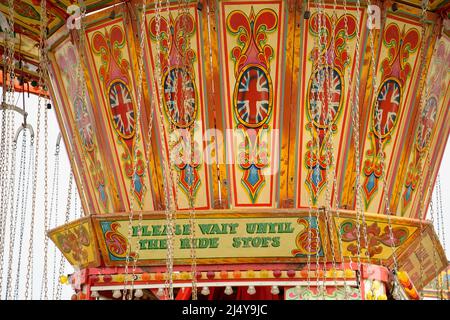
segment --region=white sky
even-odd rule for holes
[[[44,141],[44,112],[42,112],[41,119],[42,126],[39,156],[40,160],[37,195],[34,253],[33,294],[33,299],[39,299],[42,280],[44,245],[44,221],[43,217],[44,211],[44,160],[44,149],[43,145]],[[62,141],[61,146],[60,159],[59,195],[58,208],[58,222],[56,226],[63,225],[67,198],[69,176],[71,170],[66,150]],[[445,229],[447,244],[447,251],[450,238],[450,218],[448,211],[450,208],[450,197],[448,197],[448,190],[450,190],[450,149],[447,145],[440,172]],[[53,175],[55,147],[59,129],[54,110],[49,111],[48,141],[49,155],[48,167],[49,195],[49,203],[52,189],[52,179]],[[31,123],[36,133],[37,105],[37,96],[30,95],[26,100],[26,104],[27,112],[29,112],[28,123]],[[49,289],[49,296],[52,297],[53,288],[58,276],[53,274],[54,248],[53,242],[49,241]],[[24,255],[22,259],[22,263],[20,275],[21,279],[21,286],[19,298],[24,298],[24,291],[23,287],[27,272],[26,267],[26,254],[29,250],[26,244],[23,248]],[[71,209],[70,222],[80,215],[80,203],[78,199],[77,204],[77,212],[74,211],[73,200]],[[73,293],[69,285],[64,285],[62,299],[69,299]],[[17,173],[20,154],[21,142],[20,136],[17,151]],[[15,117],[17,129],[23,120],[18,113]],[[27,212],[28,220],[31,213],[31,195],[29,198]],[[70,265],[66,263],[66,273],[70,273],[74,270]],[[24,243],[28,243],[29,233],[25,232],[25,239]],[[22,96],[17,104],[20,108],[22,105]],[[56,227],[53,220],[50,227]],[[18,241],[16,241],[16,253],[18,248]],[[29,219],[27,225],[27,230],[29,230]],[[17,255],[14,259],[14,264],[16,263]],[[4,289],[1,297],[4,297]],[[59,251],[57,256],[59,260]]]

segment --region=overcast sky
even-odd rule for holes
[[[44,112],[42,112],[41,119],[41,138],[39,156],[40,160],[38,180],[34,250],[33,299],[39,299],[42,280],[44,245],[44,222],[43,224],[44,204],[43,196],[44,192],[44,151],[43,147],[44,143]],[[69,175],[70,175],[70,165],[63,141],[61,144],[60,159],[59,193],[58,198],[58,220],[55,225],[55,220],[51,221],[52,228],[63,224],[67,199]],[[440,171],[442,195],[444,213],[446,240],[450,242],[450,219],[448,212],[450,205],[450,198],[447,196],[450,189],[450,154],[449,147],[447,146]],[[59,129],[54,110],[53,109],[48,112],[49,118],[48,134],[49,148],[48,175],[49,187],[49,203],[52,190],[52,185],[53,171],[55,163],[55,147]],[[29,114],[28,120],[36,132],[37,107],[37,97],[31,95],[26,101],[26,107]],[[54,247],[53,242],[49,241],[49,289],[49,296],[52,297],[53,287],[57,280],[58,275],[53,274],[54,252]],[[26,265],[26,253],[29,247],[25,244],[23,248],[24,256],[22,259],[20,275],[21,279],[20,283],[21,287],[19,297],[23,298],[23,285],[27,274]],[[80,204],[79,200],[76,202],[77,208],[75,208],[73,199],[70,216],[70,222],[80,215]],[[63,299],[69,299],[73,293],[69,285],[63,286]],[[19,161],[22,137],[20,136],[17,150],[17,174],[19,169]],[[31,195],[28,200],[27,219],[31,213]],[[21,116],[15,115],[17,129],[22,121]],[[66,263],[66,273],[74,272],[72,267]],[[27,244],[29,240],[29,233],[25,232],[25,236],[24,243]],[[18,107],[22,107],[22,98],[17,103]],[[29,230],[29,219],[26,223],[26,230]],[[17,255],[14,259],[14,266],[17,262]],[[59,252],[55,255],[59,260]],[[15,252],[18,252],[18,243]],[[30,184],[30,195],[31,193],[31,182]]]

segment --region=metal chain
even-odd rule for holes
[[[315,0],[316,12],[316,24],[318,33],[314,40],[314,47],[317,51],[317,65],[313,68],[313,72],[317,70],[317,76],[318,86],[323,87],[322,72],[321,68],[322,62],[322,24],[320,4],[318,0]],[[319,134],[319,130],[315,125],[315,137],[313,133],[313,140],[315,143],[315,151],[316,165],[313,170],[314,170],[313,174],[318,178],[320,168],[319,161],[320,155]],[[319,272],[320,268],[319,255],[319,250],[317,250],[315,256],[316,262],[315,266],[316,278],[316,286],[317,292],[319,295],[319,290],[324,288],[320,286],[320,276]],[[316,240],[317,245],[321,244],[322,248],[324,245],[320,243],[319,226],[320,215],[319,211],[318,204],[316,204],[315,213],[316,221],[317,225]],[[318,116],[319,122],[322,115],[323,99],[320,90],[318,89],[320,102],[315,101],[321,106],[318,110]],[[311,191],[311,198],[312,196],[312,190]]]
[[[190,236],[190,245],[192,292],[192,300],[197,300],[197,286],[196,271],[197,267],[196,262],[196,233],[195,210],[194,186],[192,178],[189,190],[189,214]],[[189,63],[187,54],[190,49],[190,38],[187,32],[186,20],[189,15],[189,0],[185,0],[183,8],[182,22],[183,28],[183,35],[185,47],[184,51],[186,54],[183,63],[183,70],[187,69]],[[190,138],[190,163],[191,167],[190,169],[193,177],[193,170],[192,163],[195,156],[195,120],[189,128]],[[182,92],[183,98],[182,103],[185,104],[187,100],[186,81],[187,71],[182,72],[183,81]],[[195,114],[192,116],[195,118]]]
[[[141,141],[139,124],[141,117],[142,83],[143,79],[143,63],[145,32],[145,26],[146,0],[143,0],[142,5],[140,8],[141,12],[140,21],[139,49],[138,64],[137,101],[135,128],[135,136],[133,156],[132,160],[133,166],[133,172],[129,190],[130,210],[128,228],[128,246],[126,258],[124,288],[123,300],[127,299],[132,300],[133,298],[134,283],[138,257],[140,248],[139,243],[142,232],[142,221],[143,217],[142,212],[142,207],[139,212],[138,225],[138,238],[135,244],[132,268],[131,286],[129,294],[127,295],[128,290],[127,285],[128,285],[130,256],[132,248],[131,249],[132,231],[132,225],[134,214],[134,185],[137,174],[138,164],[139,142]]]
[[[70,219],[71,205],[71,197],[73,185],[74,175],[72,170],[70,174],[68,186],[68,192],[67,196],[66,205],[65,219],[64,224],[68,223]],[[63,275],[65,267],[65,260],[61,254],[61,256],[59,268],[59,275]],[[56,295],[56,300],[60,300],[61,299],[62,289],[61,283],[59,283],[57,288]]]
[[[86,97],[88,94],[86,91],[86,79],[85,81],[82,65],[82,61],[84,60],[85,40],[85,28],[86,6],[84,2],[80,2],[80,28],[78,29],[79,47],[79,56],[77,62],[77,90],[82,100],[82,108],[87,107],[87,101]],[[91,207],[89,204],[88,198],[86,195],[83,178],[87,177],[86,170],[85,171],[86,166],[85,159],[82,153],[79,157],[81,162],[79,177],[79,181],[80,199],[82,199],[82,208],[84,202],[87,209],[87,215],[91,215]],[[75,161],[76,157],[74,151],[74,146],[71,150],[72,159]],[[73,130],[71,137],[74,144],[75,144],[75,134]]]
[[[11,221],[13,221],[11,232],[11,237],[9,250],[9,254],[7,274],[7,283],[6,290],[7,298],[5,299],[11,300],[13,297],[12,282],[13,284],[13,258],[15,249],[17,224],[19,219],[18,218],[20,214],[19,208],[20,202],[25,201],[22,199],[26,197],[25,192],[26,163],[27,134],[27,129],[25,126],[22,131],[22,140],[20,161],[18,181],[16,194],[18,195],[15,201],[15,206],[13,210],[13,204],[11,204],[11,217]],[[22,198],[18,196],[22,194]]]
[[[162,159],[163,186],[164,192],[165,210],[167,234],[166,268],[167,272],[165,280],[165,286],[164,295],[171,300],[174,300],[173,287],[173,218],[172,197],[172,189],[170,185],[169,171],[170,169],[164,156]],[[156,86],[152,81],[152,86],[153,92],[157,95],[159,100],[158,103],[159,117],[157,117],[158,123],[163,133],[159,136],[163,155],[168,154],[166,148],[164,117],[162,106],[163,101],[162,94],[161,58],[159,54],[160,50],[161,32],[160,26],[161,20],[161,16],[159,2],[155,2],[155,6],[156,16],[155,20],[156,26],[156,55],[155,64],[156,74],[155,76],[157,81]]]
[[[42,93],[40,93],[38,99],[38,107],[36,141],[36,150],[34,167],[33,178],[32,205],[31,221],[30,240],[27,263],[27,271],[25,289],[25,300],[28,300],[29,297],[32,298],[33,293],[30,289],[32,286],[31,277],[33,266],[33,252],[34,230],[34,224],[36,209],[36,204],[37,178],[39,162],[39,151],[40,129],[40,121],[42,102]],[[39,52],[40,61],[39,70],[39,87],[44,90],[45,79],[46,75],[45,72],[47,67],[45,43],[47,28],[47,18],[46,1],[41,1],[40,11],[41,17]]]
[[[9,228],[9,241],[8,264],[8,272],[12,263],[13,253],[13,249],[14,237],[15,233],[13,232],[14,228],[14,221],[17,216],[14,210],[14,204],[15,174],[16,170],[15,169],[16,164],[17,142],[13,141],[12,145],[11,162],[10,161],[11,168],[10,179],[8,187],[10,196],[9,194],[8,200],[10,201],[8,209],[10,223]],[[7,284],[5,294],[5,299],[7,299],[10,295],[11,278],[11,274],[9,272],[7,275]],[[3,266],[3,261],[0,262]],[[5,240],[5,238],[2,239]]]
[[[54,227],[58,226],[58,219],[59,213],[58,215],[59,193],[59,177],[60,167],[59,163],[60,155],[60,145],[58,142],[56,145],[54,157],[54,169],[53,174],[52,189],[50,205],[50,221],[54,221],[52,225]],[[56,268],[57,256],[61,255],[61,253],[58,255],[59,250],[53,244],[53,266],[52,273],[53,277],[52,282],[52,299],[55,300],[56,298],[56,288],[58,281],[57,269]]]
[[[420,88],[421,92],[425,87],[425,92],[421,94],[420,101],[420,111],[423,111],[425,101],[428,96],[428,86],[426,82],[429,80],[425,75],[426,70],[425,66],[426,54],[426,49],[423,43],[425,37],[425,33],[426,13],[428,4],[428,0],[422,0],[422,6],[421,19],[422,27],[421,34],[422,38],[421,61],[422,61],[420,73],[425,81],[422,82],[424,87]],[[424,232],[423,223],[424,201],[420,200],[423,199],[423,190],[422,186],[423,182],[423,174],[419,174],[419,197],[420,201],[421,201],[418,214],[419,223],[420,231],[419,254],[419,261],[420,287],[424,288],[423,287],[423,276],[424,272],[423,267],[423,251],[424,253],[423,240]],[[426,162],[427,164],[430,160],[429,148],[427,146],[426,157]],[[423,299],[423,295],[421,293],[420,298]],[[422,133],[418,132],[419,138]]]
[[[48,300],[48,257],[49,253],[48,246],[48,237],[46,233],[49,229],[49,225],[50,223],[48,213],[48,108],[45,108],[44,119],[44,256],[43,273],[41,291],[41,299]]]
[[[435,275],[434,276],[434,280],[433,280],[436,291],[437,294],[439,290],[439,285],[437,261],[437,257],[435,245],[433,240],[432,242],[433,244],[433,263]],[[434,229],[435,220],[434,219],[434,210],[433,201],[433,197],[431,194],[430,201],[429,209],[431,221],[431,225],[430,227]]]
[[[326,204],[325,211],[325,216],[326,228],[329,229],[332,223],[332,220],[330,216],[332,207],[332,202],[330,186],[330,179],[335,181],[336,171],[336,165],[334,157],[334,145],[332,139],[332,117],[330,105],[331,105],[331,94],[330,90],[327,90],[327,101],[326,130],[324,142],[325,143],[324,147],[326,159],[326,181],[325,204]],[[336,10],[337,4],[336,0],[333,1],[333,12],[331,18],[331,24],[332,28],[331,33],[331,41],[330,45],[331,49],[330,65],[328,67],[328,56],[326,56],[327,66],[330,70],[326,72],[327,80],[327,85],[330,89],[334,71],[334,61],[335,57],[334,53],[335,39],[335,29],[337,18],[337,14]],[[330,248],[332,256],[332,275],[334,282],[334,286],[337,290],[337,272],[334,242],[330,241]],[[323,0],[321,5],[324,6]]]
[[[357,224],[356,222],[357,234],[357,280],[359,287],[361,284],[361,239],[360,230],[361,226],[360,217],[362,209],[361,186],[360,177],[361,173],[360,162],[360,147],[359,106],[360,73],[359,69],[360,61],[360,32],[359,28],[360,22],[360,1],[356,0],[356,35],[357,35],[355,47],[355,58],[354,75],[356,79],[355,91],[350,95],[351,103],[352,126],[354,130],[352,130],[355,148],[355,175],[356,201],[355,205],[356,211],[356,216]]]
[[[441,184],[440,175],[438,172],[437,181],[437,193],[439,197],[438,201],[439,201],[438,219],[440,219],[441,232],[442,242],[442,246],[444,250],[445,253],[446,251],[446,247],[445,230],[444,217],[443,219],[444,213],[442,199]],[[446,300],[448,300],[449,282],[449,280],[447,274],[448,272],[446,268],[444,271],[447,275],[443,278],[443,282],[442,284],[444,288],[444,281],[446,282],[446,286],[445,286],[447,291]]]
[[[32,175],[34,178],[34,168],[33,164],[35,159],[34,150],[34,136],[31,136],[30,143],[30,154],[29,156],[26,177],[27,175],[25,186],[26,184],[26,189],[23,195],[21,205],[20,218],[19,245],[19,251],[17,255],[18,259],[16,273],[16,277],[14,289],[14,300],[17,300],[19,296],[20,281],[21,279],[20,272],[21,268],[22,252],[24,239],[25,225],[27,209],[30,181]]]
[[[3,288],[3,267],[5,243],[5,233],[7,225],[8,215],[9,196],[10,190],[7,186],[9,177],[10,157],[10,152],[14,119],[13,112],[9,109],[14,103],[14,91],[15,69],[15,60],[14,56],[15,50],[14,15],[14,0],[8,0],[8,16],[7,20],[9,28],[9,32],[7,35],[7,49],[6,55],[7,71],[4,80],[6,84],[9,75],[9,81],[7,87],[7,91],[2,94],[4,98],[3,102],[1,144],[0,175],[1,185],[0,232],[1,236],[0,243],[0,296]]]

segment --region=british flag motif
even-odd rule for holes
[[[241,76],[237,90],[237,97],[236,106],[238,118],[243,124],[254,127],[262,124],[268,119],[270,106],[270,84],[266,73],[260,68],[256,66],[252,66],[245,71]]]
[[[78,131],[83,145],[87,150],[92,150],[94,142],[93,141],[93,131],[92,124],[89,118],[86,108],[83,103],[83,101],[79,98],[77,98],[74,103],[75,113],[75,119],[77,126]]]
[[[433,96],[428,99],[428,100],[422,112],[419,125],[417,136],[417,143],[420,149],[424,149],[428,143],[430,139],[436,118],[437,112],[437,107],[438,103],[436,98]]]
[[[166,111],[170,118],[173,124],[179,127],[185,127],[190,126],[195,119],[196,108],[195,93],[195,86],[189,73],[180,68],[173,68],[168,74],[164,83],[164,95]]]
[[[312,75],[312,79],[309,96],[310,111],[312,119],[317,125],[322,126],[326,125],[326,120],[328,119],[333,122],[339,112],[341,102],[342,84],[341,78],[339,74],[336,70],[329,68],[324,68],[319,71],[317,71]]]
[[[399,110],[401,98],[401,90],[400,86],[398,82],[392,79],[387,79],[383,84],[380,90],[377,98],[378,102],[378,111],[375,107],[374,114],[374,122],[375,131],[383,136],[387,135],[392,131],[395,126],[397,122],[397,115]],[[380,130],[380,122],[381,124],[381,130]],[[381,118],[381,121],[378,119]]]
[[[125,84],[117,80],[110,88],[109,95],[109,101],[114,123],[115,129],[119,131],[122,136],[129,137],[134,134],[135,116],[134,110],[130,93],[128,89]]]

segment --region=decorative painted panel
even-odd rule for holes
[[[360,258],[365,261],[380,261],[389,262],[394,252],[398,258],[401,248],[406,248],[419,232],[417,222],[412,223],[412,221],[408,220],[391,219],[393,241],[391,240],[389,228],[389,221],[385,215],[365,214],[365,225],[363,224],[361,216],[357,221],[354,214],[349,214],[342,212],[339,217],[333,216],[333,232],[336,237],[334,241],[338,241],[340,235],[342,251],[345,262],[356,261],[358,254],[358,242],[360,246]],[[339,242],[335,242],[335,246],[339,246]]]
[[[207,114],[204,93],[204,73],[202,63],[204,59],[201,44],[201,22],[196,3],[189,5],[186,11],[180,11],[178,5],[160,8],[158,21],[155,9],[148,10],[146,14],[146,26],[148,51],[146,59],[151,68],[150,91],[154,100],[156,124],[158,128],[157,134],[153,139],[160,137],[159,142],[166,145],[159,154],[172,168],[172,177],[169,181],[175,181],[174,192],[177,198],[177,208],[182,210],[190,208],[190,199],[196,209],[210,209],[211,196],[209,186],[209,174],[205,138],[208,127]],[[155,79],[158,72],[162,79]],[[161,118],[161,109],[163,114]]]
[[[421,290],[423,286],[436,277],[443,270],[449,265],[443,249],[430,223],[424,223],[422,234],[417,233],[412,244],[398,256],[398,266],[400,271],[406,271],[409,277],[417,289]]]
[[[346,175],[337,164],[346,162],[346,141],[351,138],[351,133],[348,129],[351,125],[350,85],[355,79],[356,37],[362,37],[365,28],[364,19],[364,10],[360,9],[361,22],[357,27],[357,12],[355,7],[347,7],[347,13],[342,6],[337,6],[335,17],[331,6],[325,6],[324,16],[326,36],[322,35],[319,44],[318,20],[321,20],[314,8],[311,8],[311,15],[309,19],[305,19],[303,26],[300,76],[301,86],[298,110],[299,118],[297,137],[298,145],[298,152],[296,156],[298,177],[297,184],[297,207],[317,206],[325,203],[325,190],[329,187],[330,195],[333,190],[333,180],[334,172],[338,169],[337,180],[340,181],[340,175]],[[330,164],[333,157],[335,165]],[[334,56],[334,63],[330,60]]]
[[[401,150],[404,132],[408,130],[409,124],[407,120],[410,116],[413,103],[412,93],[417,80],[420,60],[421,32],[421,24],[415,20],[403,18],[388,13],[384,28],[381,32],[381,48],[378,53],[377,74],[378,92],[372,93],[369,123],[364,143],[361,166],[362,195],[364,200],[364,210],[371,212],[384,212],[383,204],[383,182],[381,178],[381,165],[380,152],[384,153],[384,168],[386,175],[386,181],[390,181],[396,175],[392,170],[397,163],[396,158]],[[378,113],[376,108],[378,103]]]
[[[59,109],[64,113],[66,118],[70,120],[71,128],[74,132],[74,136],[78,138],[77,143],[82,152],[79,156],[84,158],[85,165],[83,172],[85,181],[89,181],[89,188],[93,190],[94,197],[91,201],[95,202],[95,213],[109,213],[114,211],[111,195],[101,154],[97,140],[97,131],[91,116],[92,104],[88,95],[86,93],[86,104],[83,103],[80,79],[77,78],[77,61],[78,53],[76,49],[70,41],[66,38],[59,46],[55,48],[55,63],[53,63],[53,68],[59,75],[61,80],[55,79],[54,84],[55,89],[59,91],[59,96],[64,99],[63,104],[67,107]]]
[[[330,246],[327,236],[327,231],[322,217],[308,217],[307,212],[297,213],[284,212],[274,217],[271,213],[248,214],[236,213],[224,215],[203,214],[196,217],[196,254],[198,263],[207,264],[249,262],[284,262],[306,262],[309,255],[313,261],[317,258],[322,261],[324,257],[330,260],[330,254],[324,248]],[[163,215],[145,215],[142,224],[142,237],[138,236],[138,222],[133,220],[131,243],[132,249],[139,245],[138,265],[161,265],[165,263],[167,243],[167,228],[166,221]],[[107,265],[121,265],[125,263],[128,238],[128,218],[125,214],[114,216],[98,216],[95,223],[100,246],[104,260]],[[190,227],[187,214],[179,214],[176,221],[174,243],[174,258],[177,264],[190,264]],[[308,227],[311,223],[312,242],[308,241]]]
[[[361,294],[359,289],[354,287],[333,287],[325,287],[325,292],[319,291],[317,287],[309,287],[311,288],[301,287],[300,289],[296,287],[290,288],[285,290],[285,300],[361,300]],[[347,290],[347,293],[344,291]]]
[[[131,51],[135,43],[129,37],[132,33],[125,24],[124,17],[120,17],[86,28],[86,46],[90,60],[89,73],[91,78],[95,80],[93,88],[95,98],[99,104],[98,111],[105,130],[106,140],[111,146],[116,174],[119,178],[118,184],[122,195],[126,202],[125,207],[128,211],[130,204],[130,196],[134,197],[135,209],[153,210],[153,201],[150,172],[146,164],[147,151],[142,138],[148,134],[142,130],[142,125],[138,125],[140,140],[136,141],[136,76],[132,65],[133,57]],[[134,163],[135,155],[137,163]]]
[[[225,107],[227,133],[226,137],[232,202],[235,207],[273,207],[277,205],[274,197],[278,179],[279,145],[278,147],[281,90],[283,86],[283,59],[286,34],[284,30],[286,10],[284,1],[228,1],[219,3],[218,16],[220,39],[220,54],[222,62],[222,82],[225,88]]]
[[[49,231],[48,235],[50,238],[60,250],[71,265],[81,268],[98,266],[100,262],[99,256],[99,252],[97,245],[96,235],[89,218],[83,218],[69,224]]]
[[[403,216],[418,218],[420,212],[421,204],[425,198],[419,196],[419,188],[428,189],[429,181],[424,173],[429,171],[427,164],[428,159],[433,164],[432,159],[435,155],[433,151],[439,149],[438,144],[446,145],[443,140],[438,138],[442,133],[446,133],[445,122],[448,122],[448,118],[450,91],[448,84],[450,80],[450,69],[442,66],[450,65],[450,38],[444,34],[437,42],[429,69],[426,84],[423,90],[424,102],[417,122],[413,149],[408,161],[407,175],[401,190],[402,195],[398,205],[398,211]],[[425,210],[428,206],[424,206]]]

